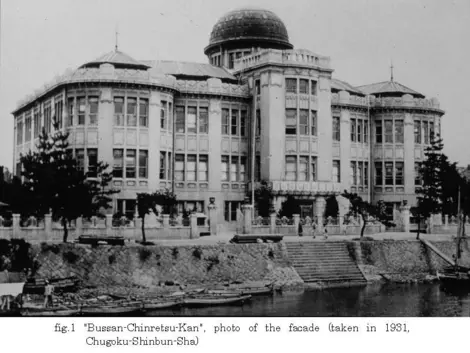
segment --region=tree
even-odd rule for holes
[[[96,171],[89,171],[87,174],[87,178],[86,182],[93,199],[91,211],[90,214],[99,214],[104,212],[111,207],[112,195],[119,193],[120,190],[109,187],[113,177],[111,172],[109,170],[109,165],[101,161],[96,165]]]
[[[146,239],[145,228],[145,216],[153,212],[156,215],[158,215],[157,205],[161,206],[164,214],[174,214],[174,209],[177,203],[176,196],[174,193],[167,189],[159,191],[152,193],[137,193],[137,210],[139,218],[141,218],[142,243],[145,244],[147,243]]]
[[[262,180],[255,190],[255,196],[254,194],[256,206],[259,216],[264,217],[268,217],[273,210],[273,201],[274,197],[273,193],[272,188],[266,180]]]
[[[356,215],[359,214],[363,220],[363,224],[361,230],[360,237],[362,240],[366,226],[369,220],[369,216],[371,216],[378,220],[387,226],[392,226],[395,224],[389,221],[386,212],[386,208],[384,203],[380,201],[375,205],[363,200],[360,196],[354,193],[350,193],[345,190],[342,196],[349,200],[350,204],[350,212]]]
[[[289,195],[285,201],[281,203],[281,208],[279,212],[279,216],[280,218],[285,217],[290,218],[295,214],[300,214],[300,207],[298,202],[293,196]]]
[[[110,173],[106,171],[107,165],[100,164],[99,169],[100,177],[95,181],[89,181],[70,152],[68,140],[69,134],[62,131],[55,125],[55,132],[48,134],[43,130],[39,137],[37,151],[31,151],[20,157],[23,168],[22,174],[26,179],[25,185],[31,194],[30,202],[34,207],[36,216],[40,216],[52,212],[53,218],[59,220],[63,227],[63,241],[67,243],[68,231],[68,223],[78,217],[92,215],[101,207],[109,208],[109,200],[105,197],[109,191],[106,187],[110,180]]]

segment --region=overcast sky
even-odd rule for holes
[[[280,16],[287,27],[291,43],[297,48],[303,48],[331,57],[335,77],[356,85],[360,85],[388,80],[390,76],[390,61],[393,59],[395,80],[430,97],[437,97],[446,113],[442,125],[445,149],[451,159],[465,165],[470,163],[470,68],[469,62],[470,14],[470,1],[414,0],[287,0],[283,1],[271,0],[163,0],[1,0],[0,103],[0,165],[12,166],[13,122],[11,113],[18,101],[69,68],[74,68],[113,49],[115,42],[115,27],[119,28],[119,48],[136,59],[152,59],[207,62],[202,50],[208,43],[210,31],[218,18],[231,9],[248,5],[270,9]]]

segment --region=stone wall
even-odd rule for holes
[[[47,277],[64,277],[74,275],[81,279],[84,284],[92,286],[135,286],[152,287],[168,281],[184,285],[197,284],[209,284],[222,283],[228,281],[258,281],[263,280],[276,282],[278,287],[287,287],[299,285],[303,282],[290,264],[284,244],[229,244],[190,246],[104,246],[92,247],[87,245],[69,244],[43,244],[34,247],[37,261],[40,265],[37,275]]]

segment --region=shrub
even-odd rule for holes
[[[200,248],[196,248],[194,249],[192,254],[195,258],[200,260],[202,257],[202,252]]]
[[[139,257],[141,261],[142,262],[144,262],[151,256],[152,252],[145,248],[141,248],[139,252]]]
[[[218,256],[214,256],[214,255],[207,258],[208,265],[207,266],[207,271],[210,271],[213,267],[214,266],[220,263]]]
[[[172,249],[172,255],[174,259],[177,259],[179,252],[178,247],[177,249],[176,247]]]
[[[67,251],[62,254],[63,259],[67,261],[71,264],[75,264],[79,258],[79,256],[72,251]]]

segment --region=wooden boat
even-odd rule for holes
[[[116,315],[137,313],[141,311],[143,307],[142,302],[138,301],[139,302],[132,302],[112,304],[102,305],[98,304],[90,305],[83,305],[81,308],[81,315]]]
[[[152,310],[165,309],[178,307],[182,305],[183,301],[180,299],[171,299],[159,298],[157,299],[152,299],[143,301],[142,309],[148,311],[148,310]]]
[[[247,301],[252,297],[249,295],[242,295],[234,297],[225,297],[210,295],[200,295],[192,297],[184,298],[183,302],[185,306],[202,306],[223,305],[227,305],[242,304]]]
[[[81,311],[80,307],[73,308],[61,307],[56,308],[53,307],[51,308],[34,309],[30,308],[21,309],[20,312],[21,316],[43,317],[54,316],[66,317],[79,315]]]
[[[218,289],[214,289],[208,290],[208,293],[214,295],[218,294],[223,295],[249,295],[253,296],[262,295],[272,295],[274,292],[274,286],[265,286],[263,287],[242,287],[236,288]]]
[[[68,277],[64,278],[53,278],[49,279],[50,284],[54,286],[54,291],[59,292],[63,292],[74,291],[78,285],[79,281],[76,277]],[[28,279],[23,288],[23,294],[43,294],[45,289],[46,279]]]

